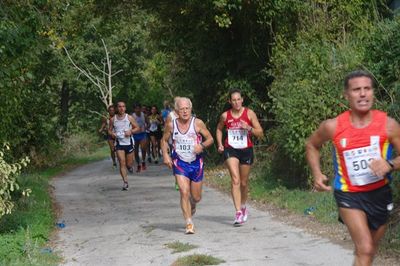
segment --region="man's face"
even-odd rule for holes
[[[136,106],[134,109],[134,111],[138,116],[140,114],[142,109],[141,108],[140,106]]]
[[[115,112],[115,111],[114,107],[110,107],[108,110],[108,112],[110,116],[114,116]]]
[[[191,117],[191,113],[192,109],[191,109],[189,104],[188,102],[184,100],[180,100],[178,103],[178,115],[180,119],[186,120],[190,118]]]
[[[157,108],[156,107],[152,107],[151,109],[151,113],[154,114],[158,113],[157,112]]]
[[[349,80],[348,87],[345,91],[345,97],[349,104],[351,110],[359,112],[368,112],[372,107],[374,99],[374,95],[373,86],[371,79],[367,77],[357,77]]]
[[[119,102],[117,106],[118,110],[119,115],[120,114],[124,114],[126,110],[126,108],[125,103],[121,102]]]
[[[242,106],[243,102],[243,98],[242,98],[240,93],[233,93],[231,96],[230,101],[229,101],[233,109],[238,110],[240,110]]]

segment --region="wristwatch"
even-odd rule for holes
[[[395,168],[394,165],[393,160],[386,160],[386,162],[390,165],[391,169],[391,173]]]

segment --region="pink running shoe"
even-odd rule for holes
[[[242,215],[242,219],[244,223],[245,222],[247,221],[249,212],[248,213],[247,207],[243,207],[245,208],[241,208]]]
[[[241,226],[243,223],[243,215],[241,211],[237,211],[235,215],[234,226]]]

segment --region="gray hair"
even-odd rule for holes
[[[192,103],[190,99],[186,97],[176,97],[175,100],[175,110],[179,110],[179,104],[181,101],[185,101],[189,104],[189,108],[192,109]]]

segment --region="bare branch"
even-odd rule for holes
[[[66,53],[68,58],[72,64],[79,72],[78,79],[82,75],[89,79],[89,81],[95,85],[98,89],[100,93],[100,100],[105,104],[106,108],[112,104],[112,90],[115,86],[112,86],[112,77],[123,71],[124,70],[119,70],[112,74],[112,61],[109,52],[105,43],[103,39],[101,39],[104,48],[105,54],[105,58],[100,61],[103,65],[103,70],[97,65],[93,62],[90,62],[98,72],[102,74],[101,77],[93,74],[91,72],[89,69],[84,69],[78,66],[72,58],[69,53],[65,46],[63,47]]]

